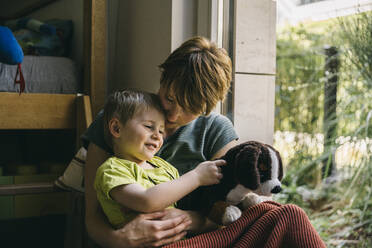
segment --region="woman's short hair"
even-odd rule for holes
[[[112,118],[117,118],[124,126],[128,120],[132,119],[135,114],[139,111],[144,110],[150,108],[154,108],[165,116],[165,113],[158,95],[151,93],[138,90],[134,89],[124,89],[126,90],[115,91],[108,97],[104,107],[104,130],[105,140],[112,149],[112,137],[109,130],[109,123]]]
[[[178,48],[170,54],[168,58],[159,67],[161,71],[161,78],[160,83],[162,88],[166,89],[168,94],[175,98],[176,102],[186,110],[196,114],[209,114],[219,101],[223,101],[229,89],[232,77],[232,63],[226,51],[222,48],[218,48],[216,44],[203,37],[198,36],[190,39],[185,42]]]

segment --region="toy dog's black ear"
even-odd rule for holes
[[[283,166],[281,157],[280,153],[276,150],[275,151],[277,155],[277,157],[279,161],[279,169],[278,167],[279,171],[279,175],[278,177],[279,181],[281,181],[283,177]]]
[[[268,146],[275,152],[279,163],[279,166],[278,171],[279,169],[278,177],[279,181],[281,181],[283,177],[283,165],[281,156],[279,152],[273,147],[269,145],[266,146]]]
[[[248,188],[252,190],[257,189],[260,183],[260,178],[258,168],[258,159],[261,152],[260,148],[255,145],[247,144],[242,148],[235,158],[235,175],[238,179],[239,183]]]

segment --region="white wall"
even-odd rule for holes
[[[273,143],[274,121],[275,87],[276,59],[276,2],[272,0],[234,0],[235,7],[234,52],[235,77],[234,92],[234,125],[241,142],[249,140],[256,140],[271,144]]]
[[[171,46],[171,0],[156,1],[138,0],[134,1],[130,0],[119,0],[119,13],[121,13],[118,17],[116,44],[116,51],[114,64],[108,66],[114,66],[113,82],[109,82],[109,88],[119,89],[125,87],[138,88],[153,91],[157,90],[160,76],[157,66],[165,57],[170,50]]]
[[[73,34],[71,48],[71,57],[77,64],[82,71],[83,65],[83,0],[59,0],[45,7],[34,12],[31,16],[41,21],[49,19],[69,19],[73,21]]]
[[[159,89],[160,73],[158,67],[166,58],[174,48],[178,46],[186,39],[196,34],[195,7],[195,0],[154,0],[150,1],[146,0],[119,0],[117,3],[118,17],[116,37],[110,36],[115,40],[108,43],[115,43],[115,52],[111,51],[111,58],[109,58],[109,71],[112,70],[112,75],[108,75],[109,79],[108,91],[110,92],[115,89],[120,89],[125,87],[136,88],[155,92]],[[110,22],[116,21],[111,19]]]
[[[172,0],[172,40],[171,44],[172,51],[181,45],[184,41],[193,36],[196,35],[197,27],[197,5],[196,0]]]

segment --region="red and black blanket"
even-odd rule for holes
[[[231,224],[221,229],[212,232],[206,233],[184,240],[179,241],[165,247],[170,248],[186,247],[191,248],[205,248],[209,247],[218,248],[226,247],[247,248],[265,248],[294,247],[319,248],[326,247],[324,243],[310,222],[305,212],[297,206],[292,204],[282,205],[276,202],[268,201],[251,207],[245,211],[239,219]]]

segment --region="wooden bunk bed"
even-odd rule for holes
[[[22,93],[0,92],[0,130],[22,130],[26,129],[35,130],[46,129],[44,130],[61,129],[77,129],[77,137],[81,134],[90,123],[93,118],[103,106],[106,92],[105,79],[105,68],[101,65],[105,63],[105,50],[106,43],[105,39],[106,19],[106,0],[84,0],[84,77],[83,90],[82,94],[59,94],[37,93]],[[40,7],[44,7],[44,3],[49,3],[54,1],[48,0],[35,1],[35,6]],[[19,10],[17,13],[27,14],[25,10]],[[35,10],[36,7],[26,6],[31,10]]]
[[[103,106],[106,93],[106,83],[105,66],[101,66],[106,64],[106,10],[107,0],[84,0],[83,15],[84,29],[83,33],[84,53],[83,52],[84,62],[83,89],[82,93],[89,96],[92,104],[92,113],[94,117]],[[20,0],[16,0],[13,2],[27,2],[26,9],[21,9],[11,13],[6,12],[8,16],[0,16],[0,20],[19,18],[30,13],[30,11],[34,11],[58,0],[34,0],[30,1]],[[63,95],[65,96],[59,96],[59,101],[64,101],[69,102],[71,97]],[[35,102],[38,102],[39,94],[29,94],[29,99],[35,99]],[[8,93],[0,92],[0,101],[4,94],[6,98]],[[1,3],[0,7],[4,7],[8,3]],[[0,113],[0,118],[2,117],[2,113]],[[1,125],[0,129],[4,129]]]
[[[106,86],[105,85],[105,68],[101,65],[105,65],[105,51],[106,41],[105,37],[106,23],[106,0],[84,0],[84,69],[84,84],[82,94],[74,94],[20,93],[0,92],[0,130],[8,130],[16,132],[18,130],[75,130],[76,136],[76,143],[80,145],[79,137],[92,121],[92,117],[103,107]],[[20,184],[6,184],[0,185],[0,196],[9,196],[57,192],[62,190],[54,185],[53,181],[47,182]],[[81,230],[78,235],[72,230],[66,236],[69,242],[65,242],[65,247],[81,247],[83,237],[75,237],[82,234]],[[70,227],[75,225],[77,221],[69,220]],[[69,199],[74,202],[74,195]],[[72,215],[80,214],[72,211]],[[81,221],[84,216],[79,216]],[[36,8],[28,8],[33,11]],[[21,10],[22,14],[26,12]]]
[[[80,144],[79,137],[92,121],[91,105],[89,96],[85,95],[44,94],[31,94],[5,93],[0,93],[0,129],[11,130],[48,130],[75,129],[76,137],[76,143]],[[66,223],[64,247],[82,247],[85,241],[84,236],[85,235],[83,210],[84,206],[83,202],[84,198],[82,193],[71,191],[66,199],[69,201],[65,205],[68,209],[66,215]],[[37,194],[46,196],[50,193],[62,193],[63,190],[55,186],[54,180],[47,182],[38,182],[23,184],[16,184],[0,185],[0,196],[16,196],[33,195]]]
[[[0,92],[0,130],[47,130],[76,129],[76,143],[80,144],[79,138],[82,133],[89,125],[92,121],[92,116],[90,98],[86,95],[52,94],[24,94]],[[10,185],[0,185],[0,195],[11,195],[33,193],[51,192],[55,190],[53,182],[48,183],[37,183],[21,185],[14,184]]]

